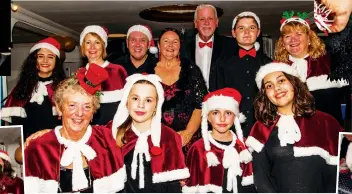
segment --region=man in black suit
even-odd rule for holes
[[[202,4],[197,7],[195,12],[194,21],[195,28],[199,31],[197,34],[188,39],[184,40],[181,50],[181,57],[189,59],[192,62],[199,66],[201,70],[209,91],[214,91],[216,84],[216,80],[215,76],[216,72],[216,67],[228,57],[236,53],[237,47],[237,43],[233,38],[229,38],[222,36],[215,32],[218,26],[219,20],[217,16],[217,12],[215,7],[209,4]]]

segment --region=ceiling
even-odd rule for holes
[[[140,18],[139,14],[142,10],[156,6],[176,4],[196,4],[207,3],[203,1],[66,1],[33,1],[23,0],[21,1],[14,1],[14,3],[30,11],[46,18],[73,30],[79,34],[85,26],[94,24],[106,26],[110,33],[126,33],[130,26],[136,24],[147,24],[153,29],[153,33],[156,38],[159,34],[160,30],[166,27],[174,27],[180,30],[183,28],[188,29],[193,29],[193,23],[165,23],[149,21]],[[289,1],[218,1],[206,2],[223,9],[224,13],[220,19],[218,31],[222,34],[227,35],[231,35],[231,27],[233,18],[242,11],[251,11],[256,13],[261,20],[262,32],[266,35],[273,36],[277,36],[280,24],[279,22],[283,11],[290,10],[311,12],[313,9],[313,1]],[[17,29],[13,31],[13,43],[35,42],[41,37],[37,34],[33,34],[27,31]]]

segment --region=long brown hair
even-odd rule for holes
[[[295,116],[312,116],[315,112],[315,105],[314,98],[309,91],[307,85],[300,80],[299,78],[282,72],[292,85],[294,89],[294,93],[293,110]],[[262,81],[262,86],[256,97],[254,101],[255,117],[257,120],[262,122],[266,125],[269,126],[273,124],[276,116],[277,116],[277,106],[272,103],[269,99],[266,94],[265,87],[263,82],[264,78]]]
[[[118,127],[116,138],[116,142],[119,147],[121,147],[127,143],[128,142],[128,138],[125,135],[126,132],[131,128],[132,122],[133,120],[131,116],[128,116],[128,117],[122,125]],[[156,91],[156,87],[149,81],[147,80],[140,80],[136,82],[135,82],[132,87],[136,84],[147,84],[153,86],[155,89]],[[158,95],[157,97],[157,103],[158,101]],[[158,94],[157,91],[156,93]],[[127,101],[125,102],[127,103]],[[127,106],[127,104],[125,105]],[[120,105],[121,107],[121,104]]]
[[[279,40],[277,41],[275,49],[275,60],[279,62],[289,63],[289,54],[284,45],[283,38],[286,34],[296,31],[301,31],[309,36],[310,44],[308,47],[308,53],[312,58],[316,59],[322,56],[326,53],[325,45],[323,41],[319,38],[315,32],[309,29],[304,25],[298,22],[289,22],[289,23],[285,25],[282,29]]]

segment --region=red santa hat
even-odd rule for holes
[[[284,72],[293,76],[299,77],[299,76],[296,70],[291,66],[287,64],[278,62],[272,62],[260,67],[259,71],[257,72],[255,80],[258,88],[261,89],[262,85],[262,81],[266,75],[270,73],[279,71]],[[303,81],[302,78],[301,81]]]
[[[157,47],[155,45],[154,38],[153,40],[152,32],[149,26],[145,25],[135,25],[131,27],[130,27],[127,33],[127,40],[129,36],[132,32],[140,32],[146,35],[149,41],[150,45],[149,52],[153,54],[156,54],[158,51]]]
[[[38,49],[45,48],[50,50],[51,51],[60,58],[60,43],[55,39],[51,37],[49,37],[42,40],[41,40],[37,43],[30,49],[30,53],[31,53]]]
[[[225,88],[212,92],[206,95],[203,101],[202,106],[202,121],[201,125],[203,138],[205,147],[208,166],[215,166],[219,164],[219,162],[215,154],[210,150],[210,146],[208,128],[208,112],[218,109],[223,109],[232,111],[235,115],[234,126],[235,124],[236,133],[237,137],[241,144],[245,145],[241,125],[240,123],[244,122],[246,118],[239,110],[239,107],[242,96],[238,91],[232,88]],[[244,149],[240,154],[240,162],[248,163],[252,159],[251,155],[247,149]]]
[[[106,69],[100,66],[93,63],[92,62],[86,72],[80,71],[78,71],[77,76],[78,81],[79,79],[79,83],[84,90],[88,93],[92,95],[97,94],[95,93],[101,90],[101,83],[106,80],[108,79],[108,73]]]
[[[91,26],[86,26],[82,32],[81,31],[80,38],[80,45],[82,46],[83,41],[85,37],[88,33],[95,33],[103,40],[105,44],[105,48],[107,47],[108,31],[105,27],[100,26],[96,25],[89,25]]]
[[[11,160],[7,152],[2,150],[0,150],[0,158],[9,162],[11,162]]]
[[[288,12],[289,11],[284,11],[282,17],[282,19],[280,21],[281,25],[280,28],[280,32],[281,32],[283,27],[287,24],[291,22],[296,22],[300,23],[304,25],[309,29],[310,29],[310,26],[308,18],[308,13],[304,12],[302,13],[298,12],[296,17],[295,15],[294,17],[294,11]]]
[[[163,88],[161,84],[161,78],[154,74],[145,75],[143,74],[134,74],[126,78],[126,83],[123,89],[123,93],[120,104],[114,117],[112,125],[112,129],[113,137],[117,138],[116,137],[117,132],[119,127],[128,119],[129,113],[127,107],[127,99],[130,92],[133,86],[137,81],[144,80],[151,82],[155,87],[157,92],[158,98],[156,113],[152,119],[151,128],[151,138],[153,146],[154,146],[151,150],[153,155],[160,155],[160,150],[161,152],[160,146],[161,124],[162,112],[161,108],[164,101],[164,92]]]
[[[258,24],[258,28],[261,28],[260,20],[258,16],[254,13],[252,12],[247,11],[243,12],[239,14],[233,19],[232,28],[233,29],[234,29],[239,18],[244,17],[253,17],[257,23]],[[260,48],[260,44],[259,42],[255,42],[254,46],[257,52]]]

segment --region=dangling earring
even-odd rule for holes
[[[180,61],[180,53],[178,53],[177,57],[177,61]]]
[[[59,120],[61,120],[61,116],[59,114],[58,119]]]
[[[156,114],[156,111],[154,111],[152,115],[153,116],[157,115]]]

